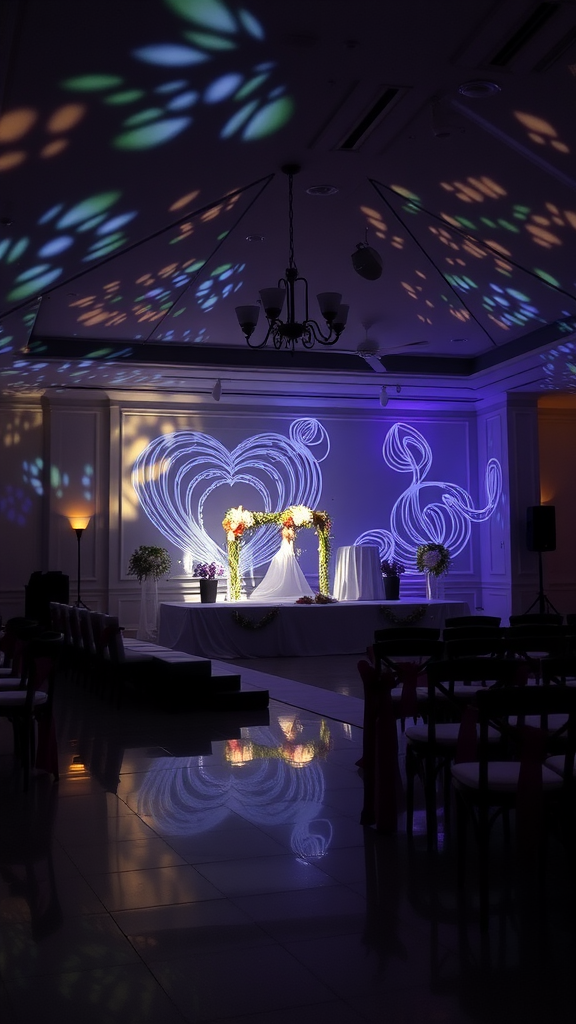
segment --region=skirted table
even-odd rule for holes
[[[359,601],[384,600],[385,596],[378,549],[376,546],[364,545],[351,545],[337,548],[334,587],[334,597],[339,601]]]
[[[210,605],[197,603],[164,603],[160,604],[159,643],[163,646],[212,659],[221,659],[362,654],[373,641],[375,630],[401,624],[443,628],[445,618],[469,614],[468,603],[453,601],[401,601],[353,601],[310,605],[288,604],[279,605],[248,602],[224,602]]]

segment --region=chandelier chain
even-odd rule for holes
[[[293,223],[293,175],[289,174],[288,198],[289,198],[288,208],[289,216],[289,267],[294,269],[295,265],[294,238]]]

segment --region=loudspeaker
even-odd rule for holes
[[[527,508],[526,537],[527,550],[536,552],[555,551],[556,545],[555,506],[540,505]]]

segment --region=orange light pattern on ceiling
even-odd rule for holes
[[[562,245],[562,241],[552,229],[569,227],[576,231],[576,211],[560,210],[554,203],[545,203],[546,215],[538,214],[532,214],[525,226],[535,243],[546,249]]]
[[[196,199],[200,193],[199,189],[195,190],[195,191],[188,193],[181,197],[172,204],[169,208],[169,212],[174,212],[179,210],[183,208]]]
[[[509,277],[512,272],[511,264],[495,255],[487,249],[483,249],[480,245],[473,240],[467,238],[459,239],[454,234],[443,228],[439,228],[435,225],[430,225],[429,230],[441,243],[455,251],[459,251],[480,260],[489,256],[494,259],[495,269]],[[503,257],[512,255],[501,243],[486,239],[486,244],[497,250]],[[462,226],[459,221],[447,214],[441,213],[442,218],[462,232]],[[463,268],[467,263],[461,258],[446,257],[446,262],[453,266],[458,265]]]
[[[543,248],[550,249],[563,244],[554,227],[570,227],[576,230],[576,211],[566,210],[562,211],[554,204],[547,202],[545,206],[546,214],[527,211],[522,217],[523,227],[533,242]],[[491,179],[468,177],[465,183],[441,181],[440,185],[444,190],[453,193],[460,201],[468,203],[481,203],[486,198],[501,199],[507,195],[506,191]],[[472,241],[467,241],[462,248],[479,258],[485,255]],[[464,229],[462,221],[443,212],[442,218],[460,230]],[[519,223],[513,225],[509,222],[499,221],[500,224],[510,230],[520,231]],[[490,246],[499,249],[505,255],[511,255],[505,248],[490,240]],[[458,248],[451,238],[442,240],[453,248]],[[504,269],[506,273],[511,273],[511,268],[508,264]]]
[[[127,318],[127,314],[106,308],[119,301],[120,295],[121,281],[117,280],[103,286],[103,294],[98,298],[94,295],[85,296],[70,303],[70,308],[78,308],[83,311],[77,316],[77,322],[87,326],[98,324],[110,327],[123,323]],[[162,268],[154,274],[149,272],[142,275],[133,282],[140,290],[153,288],[159,278],[164,280],[184,271],[199,260],[194,257],[181,262],[174,262]],[[160,309],[153,309],[151,300],[134,301],[132,311],[138,322],[155,321],[161,319],[174,300],[163,295],[163,300]]]
[[[534,115],[518,111],[514,111],[514,115],[519,122],[527,129],[527,135],[530,140],[540,146],[549,146],[559,152],[565,154],[570,152],[569,146],[558,138],[558,134],[556,130],[549,122],[542,118]]]
[[[392,247],[399,250],[404,249],[405,241],[400,235],[390,235],[388,232],[388,227],[383,220],[379,211],[366,206],[361,206],[360,209],[366,218],[367,225],[373,229],[378,238],[388,241]]]
[[[455,193],[457,198],[466,203],[478,203],[482,202],[486,199],[499,199],[507,195],[507,191],[491,179],[484,176],[480,178],[469,177],[463,182],[455,181],[451,183],[444,181],[440,182],[440,187],[446,191]]]
[[[35,127],[40,128],[38,112],[30,108],[22,108],[6,112],[0,118],[0,143],[10,147],[0,153],[0,171],[7,171],[23,163],[32,154],[21,148],[13,148],[13,143],[20,142],[32,132]],[[37,155],[43,159],[51,158],[63,152],[69,146],[69,140],[66,135],[80,124],[86,114],[87,106],[77,103],[68,103],[57,108],[49,115],[44,124],[43,131],[51,135],[60,137],[44,144],[38,144],[35,136],[28,142],[38,146]]]
[[[424,296],[424,286],[421,282],[428,284],[427,277],[422,271],[416,270],[415,274],[421,281],[413,284],[406,281],[400,282],[406,296],[416,301],[423,301],[425,306],[430,310],[435,308],[435,303]],[[464,307],[456,306],[451,302],[449,302],[449,314],[461,322],[467,322],[470,318],[470,314]],[[431,326],[434,323],[430,313],[423,313],[419,312],[415,315],[420,322]],[[448,302],[448,299],[443,294],[442,298]]]
[[[172,295],[169,291],[171,280],[185,273],[189,267],[199,267],[205,263],[205,259],[195,256],[181,261],[173,260],[154,272],[147,271],[134,280],[131,287],[136,286],[139,297],[133,300],[131,311],[138,323],[153,323],[162,319],[183,291],[182,281],[174,286]],[[100,296],[87,295],[70,302],[69,307],[78,310],[77,322],[85,327],[99,326],[114,327],[126,321],[130,315],[109,307],[121,301],[122,280],[117,280],[104,285]],[[201,223],[206,223],[233,209],[241,195],[237,193],[204,212],[196,219]],[[201,190],[195,190],[177,199],[169,208],[170,213],[183,208],[199,196]],[[190,236],[194,230],[194,221],[187,221],[177,227],[179,234],[173,236],[170,242],[178,242]],[[148,292],[160,283],[164,286],[158,296],[147,295],[140,297],[143,290]]]

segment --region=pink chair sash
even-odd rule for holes
[[[395,666],[395,671],[398,679],[402,686],[402,692],[399,706],[401,719],[412,718],[418,717],[418,709],[417,688],[419,676],[424,674],[424,671],[419,663],[415,662],[398,662]]]
[[[37,716],[38,731],[37,738],[37,748],[35,765],[37,769],[44,770],[52,774],[57,778],[59,774],[58,751],[54,721],[52,715],[42,714],[42,705]],[[40,657],[35,659],[34,668],[33,684],[36,692],[47,692],[49,677],[54,668],[54,660],[49,657]]]
[[[362,768],[364,779],[364,804],[360,820],[363,825],[375,825],[379,832],[392,833],[397,830],[398,807],[401,782],[398,761],[398,743],[396,721],[391,695],[396,682],[392,672],[387,672],[378,676],[375,669],[369,662],[362,660],[357,665],[364,687],[365,700]]]

